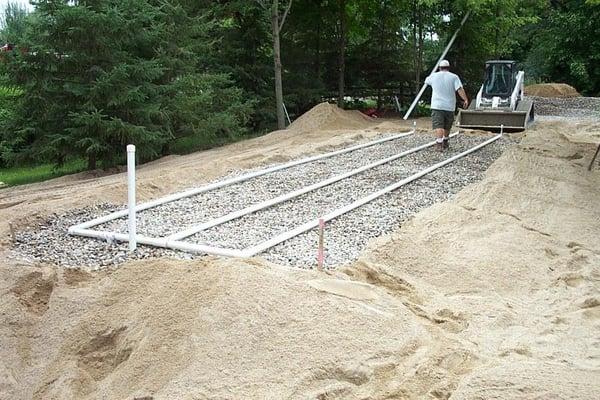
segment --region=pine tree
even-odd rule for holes
[[[215,124],[212,120],[225,118],[217,113],[227,113],[229,119],[222,129],[207,134],[232,136],[240,133],[251,103],[242,101],[242,94],[234,89],[226,76],[216,75],[202,68],[212,44],[205,36],[211,25],[200,16],[190,16],[191,4],[144,0],[80,0],[74,4],[64,0],[43,0],[37,3],[36,16],[29,26],[21,51],[12,52],[7,71],[24,90],[17,115],[11,123],[19,142],[17,152],[37,160],[50,160],[59,164],[69,157],[86,157],[91,170],[99,160],[104,168],[113,165],[122,157],[124,145],[131,143],[136,144],[141,160],[153,159],[164,151],[168,142],[176,136],[206,134],[198,130]],[[199,105],[200,98],[204,107],[193,112],[188,108],[192,104]],[[198,123],[205,117],[210,123]],[[210,91],[212,98],[205,98]]]

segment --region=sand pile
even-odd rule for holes
[[[600,251],[597,235],[600,230],[600,209],[596,206],[600,193],[600,170],[590,174],[584,169],[593,153],[593,146],[571,142],[563,133],[578,127],[584,133],[582,125],[554,122],[546,124],[541,123],[527,134],[518,148],[505,154],[488,171],[486,179],[460,193],[454,201],[435,206],[418,215],[406,228],[372,245],[372,249],[350,273],[374,283],[382,277],[386,280],[403,280],[414,286],[413,292],[418,293],[425,308],[446,309],[446,318],[458,325],[452,335],[440,335],[439,348],[469,355],[465,360],[454,360],[449,363],[456,366],[451,399],[520,399],[547,398],[592,399],[600,389],[600,381],[593,377],[600,375],[600,349],[597,345],[597,331],[600,320]],[[434,359],[441,355],[433,348],[425,358]],[[426,375],[432,385],[442,378]],[[408,302],[411,297],[400,295]]]
[[[90,273],[6,259],[6,244],[0,245],[0,399],[24,399],[314,399],[593,399],[600,390],[600,351],[597,334],[600,317],[600,246],[596,237],[600,229],[600,171],[585,171],[595,148],[590,144],[571,142],[563,132],[586,131],[586,125],[538,122],[518,147],[504,154],[489,170],[485,179],[461,192],[453,201],[428,208],[392,235],[376,240],[354,266],[328,274],[286,269],[258,260],[205,259],[186,261],[158,259],[130,262],[113,271]],[[232,165],[260,164],[267,145],[285,152],[292,140],[283,133],[228,147],[225,158],[222,149],[171,160],[140,170],[140,195],[147,198],[187,183],[192,177],[220,174]],[[108,191],[116,198],[124,194],[118,179],[106,177],[94,182],[48,183],[0,192],[0,232],[6,233],[5,220],[52,213],[59,207],[73,207],[94,202],[100,193]],[[331,132],[323,132],[311,146],[327,143]],[[356,130],[338,138],[350,140]]]
[[[375,120],[356,110],[345,110],[341,109],[335,105],[324,102],[317,105],[294,121],[290,126],[289,129],[296,131],[333,130],[348,129],[363,129],[371,125]]]
[[[398,353],[410,357],[431,339],[408,310],[383,289],[369,284],[336,279],[314,273],[303,273],[239,261],[207,259],[194,262],[157,260],[131,263],[110,274],[91,274],[78,271],[20,267],[12,277],[0,283],[2,293],[0,322],[0,399],[129,399],[138,398],[171,399],[223,398],[240,399],[318,398],[326,393],[344,392],[349,385],[357,388],[393,367],[393,355]]]
[[[544,83],[542,84],[538,84],[530,85],[525,87],[525,95],[531,96],[546,97],[557,97],[562,98],[577,97],[581,96],[576,89],[571,86],[567,84],[561,83]]]

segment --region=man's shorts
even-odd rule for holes
[[[450,111],[431,109],[432,129],[444,129],[448,131],[451,129],[454,119],[454,112]]]

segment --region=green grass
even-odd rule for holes
[[[53,164],[45,164],[28,167],[17,167],[0,169],[0,181],[10,186],[14,186],[19,185],[38,182],[78,172],[85,170],[86,166],[86,162],[83,160],[75,160],[67,162],[62,168],[55,168]]]
[[[0,181],[10,186],[20,185],[44,181],[50,179],[83,171],[87,168],[86,160],[81,159],[69,161],[61,168],[55,168],[53,164],[47,164],[35,165],[24,167],[0,168]],[[190,136],[181,138],[174,141],[171,145],[170,150],[170,154],[186,154],[222,146],[227,144],[260,136],[265,132],[261,133],[251,133],[232,138],[208,138],[200,136]]]

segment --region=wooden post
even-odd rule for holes
[[[597,157],[600,152],[600,144],[599,144],[597,149],[588,167],[588,171],[591,171],[594,163]]]
[[[16,233],[13,226],[11,222],[8,223],[12,242],[13,244],[16,243]]]
[[[319,221],[319,235],[318,254],[317,258],[318,264],[318,270],[322,271],[323,270],[324,258],[324,219],[320,218]]]

